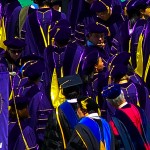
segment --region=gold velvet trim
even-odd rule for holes
[[[75,130],[78,136],[79,136],[83,143],[86,148],[87,150],[88,148],[88,147],[85,142],[83,138],[81,137],[80,133],[76,130]]]

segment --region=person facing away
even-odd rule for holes
[[[69,76],[65,76],[61,78],[58,79],[59,84],[61,87],[60,92],[62,92],[65,97],[65,101],[54,109],[53,111],[49,116],[48,122],[45,134],[45,138],[43,148],[43,150],[59,150],[66,149],[66,146],[72,134],[73,130],[75,126],[78,122],[78,118],[76,113],[77,105],[77,97],[79,96],[81,87],[82,81],[79,75],[77,74],[75,75]],[[57,101],[58,101],[58,99],[54,100]]]
[[[29,101],[28,97],[23,97],[19,95],[15,97],[9,101],[9,106],[11,106],[11,108],[9,112],[9,117],[8,134],[8,149],[11,150],[31,149],[35,149],[37,150],[39,147],[36,140],[36,136],[33,129],[30,126],[30,122],[28,108]]]
[[[132,147],[129,148],[132,149],[133,146],[135,150],[136,149],[141,150],[139,149],[148,150],[150,149],[150,140],[149,125],[150,125],[143,110],[139,107],[134,105],[127,102],[124,96],[124,94],[119,84],[112,84],[103,88],[103,97],[105,97],[108,102],[114,107],[116,108],[116,111],[114,117],[115,117],[120,121],[121,121],[127,130],[127,134],[128,133],[130,137],[132,142]],[[115,126],[111,126],[113,127],[114,134],[116,130]],[[114,123],[110,122],[111,125],[114,125],[112,124]],[[120,129],[120,127],[119,127],[116,129]]]
[[[79,97],[77,101],[78,105],[77,109],[77,113],[79,117],[81,119],[75,128],[71,138],[67,146],[67,149],[69,150],[73,150],[78,149],[83,150],[87,149],[88,150],[94,150],[105,149],[109,150],[114,149],[113,140],[113,136],[111,130],[111,129],[108,123],[98,115],[98,110],[99,106],[97,104],[91,97],[87,97],[83,96],[84,97]]]

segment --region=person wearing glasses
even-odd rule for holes
[[[4,50],[3,52],[0,56],[0,65],[1,63],[0,67],[1,65],[0,69],[4,70],[3,69],[5,70],[3,71],[9,71],[10,73],[11,74],[17,72],[19,70],[20,66],[19,64],[22,52],[26,45],[24,41],[24,40],[17,38],[12,38],[8,40],[6,40],[4,41],[4,45],[8,47],[7,48],[5,52]]]
[[[21,54],[23,50],[26,45],[24,41],[24,40],[17,38],[12,38],[8,40],[6,40],[4,41],[4,45],[8,47],[7,48],[0,57],[0,64],[1,64],[0,66],[4,66],[2,67],[0,67],[0,69],[2,69],[6,71],[9,71],[11,75],[13,72],[14,74],[18,71],[20,67],[19,62],[20,62]]]

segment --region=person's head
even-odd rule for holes
[[[4,45],[7,46],[7,51],[11,58],[16,61],[16,60],[20,58],[22,52],[26,45],[24,40],[17,38],[12,38],[4,41]]]
[[[51,0],[33,0],[34,3],[38,4],[39,8],[46,6],[47,7],[51,7]]]
[[[96,104],[95,99],[94,101],[91,97],[81,96],[82,97],[78,97],[77,102],[77,113],[79,117],[80,118],[81,118],[88,115],[89,114],[94,113],[98,113],[98,109],[99,107],[97,103]]]
[[[111,68],[109,76],[111,77],[111,84],[112,82],[115,83],[121,83],[121,81],[126,80],[127,80],[127,83],[129,78],[127,74],[128,70],[128,67],[124,65],[120,64],[117,65],[116,65]]]
[[[89,55],[85,57],[82,65],[82,71],[83,75],[87,75],[88,76],[92,74],[97,73],[103,70],[104,68],[104,64],[102,58],[102,56],[101,58],[98,51],[92,51],[94,52],[90,51],[92,52],[88,54]]]
[[[118,54],[116,54],[109,58],[108,62],[108,66],[107,67],[109,72],[111,68],[116,65],[121,64],[125,66],[128,66],[129,62],[129,61],[131,54],[128,54],[130,53],[123,51],[125,52],[122,52]]]
[[[111,0],[96,0],[92,3],[91,8],[91,10],[95,12],[96,12],[97,16],[101,19],[105,21],[107,21],[110,17],[112,13],[111,2]]]
[[[11,106],[10,113],[10,117],[12,118],[16,118],[16,112],[17,112],[20,119],[24,119],[29,117],[28,107],[29,101],[29,99],[27,97],[17,96],[16,95],[15,99],[11,99],[9,102],[9,106]]]
[[[42,59],[38,59],[40,60],[32,60],[25,63],[21,68],[20,72],[21,72],[23,77],[28,77],[29,80],[36,83],[40,80],[43,72],[44,72],[45,67],[44,60]]]
[[[150,15],[150,10],[149,6],[150,6],[149,2],[146,0],[133,0],[131,1],[130,1],[127,3],[125,8],[126,8],[127,15],[130,20],[132,21],[134,19],[136,22],[136,19],[141,18],[147,19]]]
[[[62,5],[62,0],[51,0],[51,3],[54,10],[59,11],[59,10]]]
[[[52,41],[53,39],[52,45],[53,43],[53,42],[55,43],[53,44],[59,47],[63,47],[66,46],[71,39],[71,28],[67,20],[63,19],[59,21],[58,22],[53,28],[50,33],[51,35]]]
[[[102,93],[103,97],[113,106],[116,108],[120,108],[118,107],[125,102],[126,102],[123,91],[122,92],[121,88],[119,84],[111,84],[111,85],[104,87]]]
[[[104,25],[97,22],[96,23],[92,23],[88,25],[86,33],[87,40],[91,42],[95,45],[103,47],[103,46],[105,43],[105,37],[109,35],[109,31],[107,27]]]
[[[65,76],[63,77],[58,79],[58,83],[59,83],[62,94],[64,95],[66,99],[73,99],[78,97],[80,93],[80,90],[82,85],[82,81],[79,75],[77,74],[69,76]]]

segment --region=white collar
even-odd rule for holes
[[[73,98],[75,99],[68,99],[67,102],[70,103],[77,103],[77,98]]]
[[[125,105],[129,103],[125,102],[118,107],[121,108],[125,106]]]
[[[99,117],[98,113],[92,113],[87,116],[87,117],[95,119],[100,119],[100,115]]]

